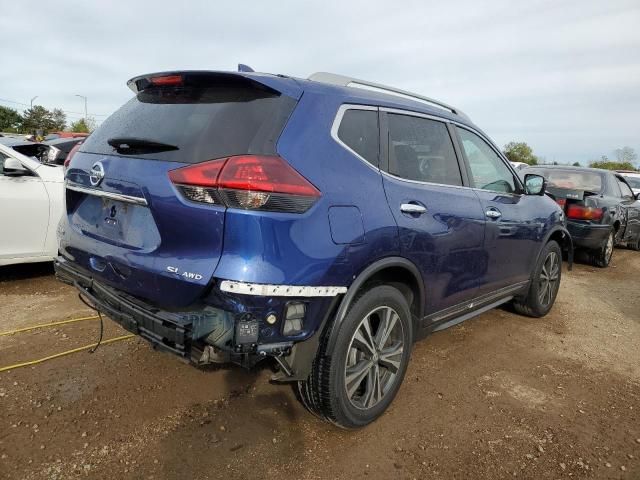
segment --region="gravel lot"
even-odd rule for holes
[[[85,351],[37,365],[0,373],[0,479],[96,478],[226,478],[231,479],[260,478],[443,478],[475,479],[498,478],[640,478],[640,253],[617,249],[610,269],[601,270],[582,264],[565,273],[556,305],[548,317],[536,321],[496,309],[454,328],[432,335],[415,346],[407,377],[391,409],[373,425],[361,431],[341,431],[314,418],[297,403],[290,386],[269,384],[269,369],[248,372],[238,369],[195,369],[166,354],[154,351],[138,338],[102,346],[93,355]],[[91,314],[71,288],[57,282],[46,264],[0,268],[0,331]],[[98,334],[98,322],[94,320],[0,337],[0,367],[45,356],[94,342]],[[107,320],[105,339],[126,333]]]

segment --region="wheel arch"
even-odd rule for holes
[[[383,284],[395,286],[403,294],[410,306],[414,328],[424,315],[425,303],[425,287],[418,268],[410,261],[403,257],[385,257],[368,266],[357,276],[349,287],[341,302],[333,319],[333,324],[330,330],[326,353],[331,354],[337,341],[339,327],[353,302],[363,289],[374,285]]]
[[[537,265],[540,260],[540,256],[545,245],[550,241],[556,241],[560,246],[562,250],[566,250],[568,255],[569,270],[571,270],[573,265],[574,247],[572,238],[568,230],[563,226],[557,225],[548,231],[540,245],[541,246],[537,255],[535,265]]]

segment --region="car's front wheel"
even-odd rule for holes
[[[342,322],[334,327],[339,329],[333,353],[329,355],[327,351],[327,336],[322,341],[309,378],[297,385],[299,395],[304,405],[311,411],[344,428],[357,428],[367,425],[381,415],[388,407],[400,388],[408,363],[413,341],[413,329],[409,305],[400,291],[390,286],[376,286],[365,292],[356,299]]]
[[[533,317],[541,317],[547,314],[554,304],[561,281],[562,269],[562,252],[558,243],[552,240],[547,243],[540,254],[538,262],[532,276],[530,287],[526,297],[514,300],[513,305],[517,312],[521,314]]]

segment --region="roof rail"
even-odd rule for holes
[[[317,72],[308,77],[309,80],[347,87],[355,87],[403,97],[429,104],[446,110],[465,119],[469,119],[467,115],[457,108],[449,105],[443,102],[407,91],[385,85],[331,73],[327,72]]]

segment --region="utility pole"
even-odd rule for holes
[[[87,117],[88,117],[87,110],[87,97],[82,95],[77,94],[74,96],[77,96],[83,99],[84,101],[84,116],[85,124],[86,124],[88,120]]]
[[[37,98],[39,97],[37,96],[33,96],[35,97],[31,98],[30,105],[31,110],[33,107],[33,101]]]

